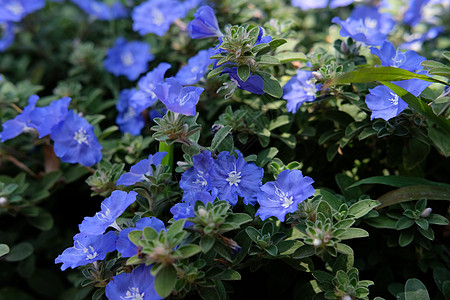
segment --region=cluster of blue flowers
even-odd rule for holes
[[[36,107],[36,104],[39,99],[38,95],[31,95],[28,100],[28,104],[19,115],[14,118],[3,123],[3,130],[0,134],[0,141],[4,142],[17,136],[24,132],[30,132],[37,131],[39,138],[50,136],[54,143],[53,146],[55,154],[64,162],[73,163],[79,163],[85,166],[91,166],[99,162],[102,157],[101,151],[102,147],[98,141],[94,133],[94,128],[82,117],[72,110],[68,110],[71,98],[65,97],[54,101],[47,106],[43,107]]]
[[[387,12],[380,12],[380,10],[388,11],[390,7],[388,1],[381,1],[378,6],[357,6],[346,20],[342,20],[338,17],[334,17],[331,21],[341,26],[340,35],[344,37],[350,37],[354,40],[370,47],[371,53],[378,56],[383,66],[395,67],[422,74],[426,74],[421,69],[420,63],[426,59],[412,50],[404,52],[395,48],[388,40],[388,36],[396,24],[393,15]],[[313,76],[313,72],[299,69],[296,76],[291,78],[283,88],[283,97],[287,102],[287,108],[289,112],[295,113],[303,103],[315,101],[317,92],[321,90],[322,84],[316,84],[316,80]],[[408,105],[391,90],[384,86],[379,86],[370,90],[365,100],[368,107],[372,112],[371,119],[378,118],[388,120],[400,114]],[[414,1],[409,2],[407,8],[403,13],[403,24],[414,26],[420,22],[423,14],[421,12],[426,6],[441,3],[442,1]],[[399,81],[395,83],[415,96],[419,95],[431,83],[415,79],[403,81]],[[328,6],[328,1],[321,1],[309,2],[292,0],[292,4],[304,10],[322,8]],[[348,5],[354,1],[335,1],[329,3],[330,8]],[[408,49],[408,44],[402,44],[399,48]],[[434,27],[434,37],[439,29]]]

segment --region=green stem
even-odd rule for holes
[[[161,164],[163,165],[167,165],[169,166],[171,171],[172,171],[174,158],[173,159],[174,153],[174,146],[173,144],[169,145],[164,142],[160,142],[159,145],[159,152],[167,152],[167,155],[162,159]]]

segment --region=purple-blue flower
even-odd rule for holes
[[[152,165],[158,166],[167,153],[168,152],[158,152],[153,155],[151,153],[148,158],[140,161],[131,167],[129,172],[122,174],[116,184],[118,187],[119,185],[130,186],[141,181],[147,180],[146,176],[152,176],[153,172]]]
[[[196,195],[196,193],[211,190],[211,182],[210,171],[214,161],[212,157],[210,151],[205,150],[192,158],[194,166],[185,171],[182,175],[179,183],[180,187],[184,191],[183,196],[183,201],[191,204],[195,204],[195,201],[199,200]]]
[[[257,195],[257,200],[260,206],[255,216],[260,216],[261,219],[264,220],[272,216],[277,217],[280,221],[284,221],[286,214],[295,212],[298,208],[298,204],[314,194],[315,190],[312,185],[313,179],[307,176],[303,176],[301,170],[285,170],[278,174],[276,181],[268,182],[263,185]]]
[[[286,106],[288,112],[296,113],[300,106],[305,102],[310,102],[316,100],[316,92],[320,90],[321,84],[315,84],[315,80],[313,76],[311,71],[301,70],[297,70],[297,74],[288,81],[283,88],[283,97],[287,102]]]
[[[149,113],[149,117],[151,121],[154,121],[155,118],[163,118],[163,116],[167,113],[167,109],[163,107],[162,108],[154,109],[150,110]]]
[[[32,130],[31,128],[35,128],[31,124],[30,116],[31,112],[35,109],[35,105],[39,98],[37,95],[31,95],[28,100],[28,105],[24,108],[22,112],[13,119],[7,121],[3,123],[3,130],[0,134],[1,143],[7,140],[14,138],[22,133],[22,132]]]
[[[378,86],[372,89],[368,89],[370,93],[366,96],[365,101],[368,107],[372,111],[371,120],[375,118],[381,118],[387,121],[388,120],[400,114],[408,105],[408,104],[390,89],[385,86]],[[411,93],[415,96],[417,96],[427,87],[432,83],[417,79],[409,79],[411,80],[397,81],[395,84]]]
[[[104,21],[106,21],[120,18],[124,18],[128,16],[128,12],[126,8],[118,1],[114,2],[112,5],[108,5],[108,4],[102,1],[90,0],[70,0],[74,3],[81,9],[93,18]]]
[[[174,0],[149,0],[135,7],[132,12],[133,30],[137,32],[141,35],[145,35],[149,33],[153,33],[159,36],[163,36],[167,32],[171,25],[176,19],[184,17],[187,12],[184,6],[181,2]]]
[[[118,235],[111,231],[103,235],[89,235],[80,233],[74,236],[74,246],[66,249],[55,260],[55,264],[62,263],[61,270],[63,271],[70,267],[73,269],[79,266],[82,266],[105,258],[107,253],[115,250],[115,243]]]
[[[37,130],[39,134],[39,139],[47,135],[51,134],[54,127],[66,118],[68,112],[68,108],[71,101],[71,97],[64,97],[50,103],[50,105],[43,107],[35,107],[33,111],[30,114],[31,126]]]
[[[413,27],[415,26],[421,21],[422,17],[422,13],[423,7],[431,0],[410,0],[408,5],[408,9],[404,14],[402,20],[404,24],[409,25]]]
[[[154,90],[157,84],[164,81],[164,76],[166,72],[171,66],[170,64],[163,62],[158,65],[158,66],[141,78],[139,79],[138,84],[139,89],[131,98],[130,104],[138,114],[153,104],[158,100],[154,92]]]
[[[187,203],[185,202],[175,204],[170,210],[173,216],[174,220],[187,219],[185,218],[195,217],[195,204],[198,200],[205,204],[209,202],[213,202],[217,197],[218,191],[214,187],[211,193],[206,191],[193,192],[191,195],[192,196],[190,202]],[[184,226],[187,227],[193,224],[191,222],[187,221]]]
[[[221,74],[228,74],[231,81],[235,86],[239,88],[250,92],[254,94],[258,94],[260,95],[265,93],[263,89],[264,89],[264,82],[262,78],[257,75],[253,75],[252,76],[251,71],[249,76],[245,82],[240,79],[237,73],[237,67],[234,67],[230,68],[224,68],[224,69]]]
[[[192,39],[199,39],[211,37],[215,37],[224,36],[220,30],[216,17],[212,8],[206,5],[199,8],[194,15],[194,19],[188,24],[187,29],[189,32]]]
[[[370,48],[372,54],[377,55],[380,59],[382,63],[382,66],[388,66],[395,67],[407,70],[413,72],[422,69],[421,62],[425,60],[425,58],[419,55],[414,51],[410,50],[403,52],[398,49],[395,49],[392,43],[385,41],[379,49],[374,47]]]
[[[132,231],[138,230],[142,230],[146,227],[151,227],[158,232],[166,228],[162,221],[155,217],[144,217],[136,222],[136,228],[127,228],[119,232],[119,236],[116,242],[116,247],[118,252],[121,253],[121,257],[131,257],[137,254],[137,246],[129,240],[128,234]]]
[[[116,124],[118,124],[120,130],[125,133],[130,133],[135,136],[140,134],[145,125],[145,121],[143,116],[135,110],[135,108],[131,104],[131,100],[132,96],[136,93],[136,89],[125,89],[120,92],[118,101],[116,107],[118,114],[116,118]]]
[[[200,95],[204,90],[204,88],[197,87],[191,86],[187,86],[183,87],[175,78],[171,77],[172,78],[167,78],[165,82],[159,83],[156,86],[154,92],[158,99],[162,101],[169,111],[182,114],[190,116],[196,116],[196,105],[199,101]]]
[[[13,28],[13,24],[10,22],[0,20],[0,52],[2,52],[9,48],[14,41],[15,37]]]
[[[45,5],[45,0],[0,0],[0,21],[7,21],[18,22],[22,20],[25,16],[31,13],[44,7]]]
[[[425,41],[433,39],[439,36],[444,30],[444,26],[437,26],[430,28],[427,32],[423,33],[415,33],[411,35],[407,36],[406,33],[404,36],[405,42],[400,45],[400,48],[407,49],[416,50],[414,51],[419,51],[422,49],[422,45]]]
[[[106,286],[105,293],[108,300],[121,300],[125,299],[136,300],[155,300],[164,299],[156,293],[154,286],[154,277],[151,273],[151,266],[140,265],[140,266],[136,268],[130,273],[121,273],[113,277],[111,281]]]
[[[236,205],[239,196],[243,197],[244,204],[250,204],[254,205],[256,202],[256,196],[259,190],[264,173],[263,169],[257,166],[253,163],[247,163],[244,159],[242,153],[236,150],[238,156],[237,160],[234,155],[230,155],[228,151],[220,152],[211,169],[212,186],[218,190],[218,198],[221,200],[225,200],[233,206]]]
[[[328,5],[329,0],[317,0],[313,1],[297,0],[292,0],[291,3],[292,6],[300,7],[303,10],[305,10],[323,8],[327,7]],[[329,5],[331,9],[333,9],[337,7],[345,6],[349,5],[355,1],[353,0],[331,0],[330,4]]]
[[[140,74],[144,73],[147,70],[148,62],[153,60],[155,56],[150,53],[150,47],[148,43],[136,41],[127,42],[126,38],[120,37],[115,40],[115,45],[108,50],[107,55],[104,61],[104,66],[107,71],[110,72],[116,76],[125,75],[128,79],[132,81],[138,78]]]
[[[207,70],[209,65],[215,61],[209,58],[213,55],[214,49],[211,48],[206,50],[201,50],[193,57],[189,58],[188,63],[180,68],[175,77],[178,82],[183,85],[192,85],[198,82],[205,74]]]
[[[101,150],[102,148],[95,135],[93,126],[88,123],[85,119],[75,113],[74,111],[70,110],[67,114],[65,120],[57,124],[52,130],[51,135],[50,135],[54,142],[54,152],[63,162],[74,163],[79,163],[85,166],[91,166],[97,163],[101,160],[102,156]]]
[[[85,217],[81,224],[79,226],[80,233],[92,235],[96,235],[103,234],[109,226],[110,227],[117,228],[116,220],[128,207],[130,205],[136,201],[137,192],[131,191],[127,193],[123,191],[116,190],[111,193],[109,197],[104,200],[101,204],[101,211],[96,213],[93,217]]]
[[[381,45],[394,26],[395,22],[390,14],[386,13],[380,13],[376,7],[363,6],[359,6],[354,9],[349,18],[344,21],[337,17],[332,18],[332,22],[341,25],[340,35],[344,37],[350,36],[352,38],[356,41],[362,42],[368,45]]]

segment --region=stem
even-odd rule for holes
[[[171,171],[173,167],[173,163],[174,159],[173,160],[174,152],[174,148],[173,144],[169,145],[164,142],[160,142],[159,145],[159,152],[163,152],[163,151],[167,152],[167,155],[162,159],[161,164],[162,165],[168,165],[170,168]]]

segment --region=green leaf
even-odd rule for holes
[[[142,231],[140,230],[135,230],[130,232],[129,232],[128,236],[129,240],[135,244],[135,245],[139,245],[139,242],[142,235]]]
[[[212,276],[211,279],[224,280],[241,280],[241,276],[240,273],[232,269],[226,269],[225,271],[220,273],[215,276]]]
[[[33,246],[30,243],[26,242],[22,242],[12,247],[10,252],[5,258],[6,261],[13,262],[24,260],[32,254],[34,250]]]
[[[278,149],[274,147],[270,147],[263,150],[257,155],[256,165],[260,166],[258,167],[263,167],[269,162],[277,155],[279,151]]]
[[[290,119],[288,115],[282,115],[270,121],[268,129],[271,131],[282,126],[286,125],[290,123]]]
[[[415,222],[420,228],[424,230],[428,230],[429,226],[429,222],[424,218],[419,218],[421,219],[416,219]]]
[[[240,225],[253,221],[252,216],[251,218],[248,214],[242,213],[233,213],[226,218],[226,222],[230,223],[234,223],[240,226]]]
[[[443,216],[436,214],[430,214],[427,218],[427,220],[429,224],[440,225],[446,225],[449,223],[448,219]]]
[[[366,67],[368,68],[363,68],[336,76],[329,84],[332,85],[337,85],[351,83],[367,83],[375,81],[398,81],[412,79],[416,78],[419,79],[436,83],[446,84],[445,82],[432,78],[428,76],[414,73],[406,70],[393,67]]]
[[[413,241],[414,237],[414,231],[413,229],[409,229],[407,230],[401,231],[398,241],[400,247],[404,247],[408,245]]]
[[[305,54],[304,53],[296,52],[283,52],[285,53],[280,53],[274,56],[282,63],[282,64],[295,61],[307,61],[307,58]]]
[[[339,239],[344,240],[358,238],[368,237],[369,235],[369,234],[366,230],[359,228],[348,228],[343,234],[339,235]]]
[[[296,259],[300,259],[308,257],[315,255],[315,247],[311,245],[303,245],[296,250],[292,256],[292,258]]]
[[[377,209],[399,203],[417,200],[424,198],[432,200],[450,200],[450,188],[446,187],[436,186],[417,185],[413,186],[404,187],[391,191],[383,195],[377,199],[381,204]]]
[[[185,245],[181,246],[175,250],[174,255],[178,259],[182,259],[187,258],[193,256],[202,251],[200,247],[198,245],[192,244],[187,244],[189,245]]]
[[[450,187],[450,185],[445,183],[436,182],[417,177],[399,176],[393,175],[388,176],[376,176],[363,179],[351,185],[349,188],[366,184],[381,184],[396,187],[403,187],[417,185],[428,185],[437,186]]]
[[[181,219],[172,224],[169,228],[167,232],[167,236],[169,239],[174,236],[178,233],[183,231],[184,225],[186,220],[185,219]]]
[[[255,71],[255,74],[259,75],[263,80],[264,82],[264,86],[263,91],[272,96],[276,98],[280,98],[283,94],[283,91],[281,86],[278,80],[272,75],[268,73],[260,71]]]
[[[257,56],[256,62],[261,65],[278,65],[282,63],[275,57],[270,55],[262,55],[258,57]]]
[[[408,145],[404,147],[402,152],[403,160],[403,167],[408,171],[412,170],[422,163],[428,156],[428,154],[430,151],[430,146],[418,140],[413,138],[414,139],[410,139]]]
[[[396,227],[396,220],[393,219],[383,215],[380,215],[380,216],[372,218],[367,218],[363,221],[373,227],[378,228],[391,229],[395,229]]]
[[[335,245],[337,252],[348,255],[353,255],[353,249],[349,246],[345,244],[341,243],[338,243]]]
[[[246,228],[245,231],[252,241],[256,243],[258,242],[258,237],[260,237],[261,236],[259,231],[253,227],[250,226]]]
[[[430,299],[429,295],[425,286],[420,280],[413,278],[411,279],[410,279],[406,282],[405,287],[404,294],[405,300],[430,300]]]
[[[210,71],[207,76],[208,79],[216,76],[221,74],[223,70],[223,69],[227,67],[226,65],[221,65],[223,66],[218,66],[218,67]]]
[[[275,49],[280,46],[288,42],[287,41],[287,40],[279,38],[277,39],[273,39],[273,40],[269,42],[269,44],[271,48],[271,49]]]
[[[237,73],[239,78],[244,82],[247,80],[250,74],[250,68],[249,66],[245,64],[238,67]]]
[[[361,200],[352,205],[349,209],[349,215],[352,215],[357,219],[362,217],[376,207],[380,205],[379,201],[373,200]]]
[[[165,298],[169,296],[175,287],[177,280],[177,274],[176,269],[172,266],[174,265],[169,264],[159,268],[158,272],[155,275],[154,283],[155,291],[163,298]]]
[[[54,220],[51,214],[47,211],[43,209],[39,209],[39,215],[35,217],[29,217],[28,220],[30,224],[43,231],[45,231],[49,230],[53,227],[54,223]]]
[[[404,216],[399,219],[398,220],[395,225],[395,229],[399,230],[403,230],[408,228],[410,227],[415,223],[414,220],[411,219],[405,216]]]
[[[211,152],[214,153],[219,146],[230,133],[232,131],[232,127],[228,125],[226,125],[217,131],[215,134],[211,144]]]
[[[429,227],[425,230],[420,227],[417,227],[417,228],[422,235],[426,238],[431,241],[433,241],[435,237],[433,229],[430,227]]]
[[[9,253],[10,251],[10,249],[8,245],[4,244],[0,244],[0,257],[1,257]]]
[[[444,130],[440,128],[435,126],[433,122],[429,121],[428,122],[428,137],[430,138],[434,145],[439,151],[443,155],[446,157],[450,157],[450,139],[448,138],[448,134]]]
[[[214,237],[206,235],[204,236],[202,236],[202,237],[199,244],[201,249],[203,253],[207,253],[213,246],[215,241]]]

